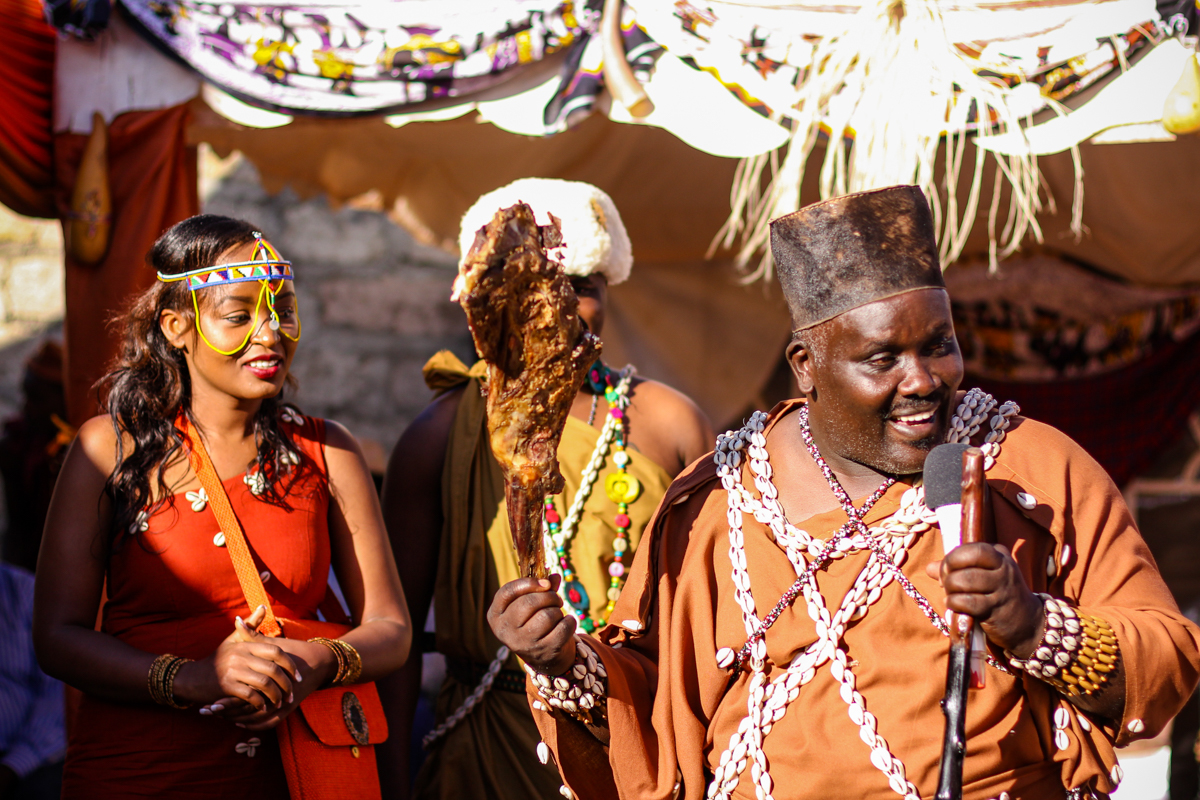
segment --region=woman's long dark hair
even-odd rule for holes
[[[186,456],[174,422],[181,409],[190,414],[191,391],[190,378],[183,351],[173,347],[159,327],[162,312],[172,310],[194,320],[193,302],[186,281],[158,282],[133,300],[126,313],[113,320],[125,328],[121,349],[112,369],[100,382],[105,410],[110,414],[117,437],[116,467],[104,485],[114,505],[114,519],[109,544],[118,543],[124,534],[140,534],[139,513],[147,510],[156,494],[160,503],[172,503],[173,493],[165,478],[166,468]],[[146,256],[150,267],[164,274],[179,274],[215,264],[220,256],[232,248],[254,241],[254,227],[246,222],[222,216],[205,214],[186,219],[163,233]],[[259,499],[286,507],[286,490],[280,476],[291,475],[290,486],[308,462],[279,424],[284,405],[281,394],[264,400],[254,420],[258,467],[268,487]],[[287,463],[299,460],[296,470],[288,470]],[[157,480],[157,493],[151,489],[152,474]],[[203,293],[196,299],[204,303]]]

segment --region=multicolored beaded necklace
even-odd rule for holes
[[[618,374],[598,360],[588,374],[589,386],[598,397],[602,391],[609,406],[608,415],[593,453],[582,474],[580,486],[564,521],[559,515],[554,496],[545,498],[545,533],[563,579],[559,590],[569,610],[577,617],[581,629],[590,633],[604,626],[622,590],[626,573],[624,558],[629,548],[628,532],[631,525],[628,509],[641,493],[640,482],[627,472],[629,456],[625,448],[626,431],[625,410],[628,406],[632,372],[630,367]],[[610,583],[607,593],[607,604],[599,619],[594,619],[589,615],[590,599],[586,589],[571,565],[568,550],[582,516],[584,506],[610,450],[616,471],[608,476],[605,482],[605,494],[618,506],[614,522],[618,533],[613,542],[614,561],[608,567]]]

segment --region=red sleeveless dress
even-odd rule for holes
[[[178,710],[149,704],[119,704],[84,694],[72,727],[66,761],[62,797],[66,800],[133,798],[288,800],[288,791],[274,731],[246,731],[220,718],[200,715],[197,709]],[[127,536],[111,557],[107,575],[108,601],[103,610],[101,630],[140,650],[155,654],[169,653],[197,660],[208,657],[233,630],[235,615],[248,616],[248,609],[215,516],[199,490],[175,495],[173,504],[154,511],[137,540]],[[331,558],[328,515],[330,497],[324,452],[325,420],[304,417],[302,424],[281,423],[313,466],[287,492],[289,511],[256,498],[249,473],[223,481],[232,506],[241,524],[277,616],[293,619],[317,619],[317,608],[325,597]]]

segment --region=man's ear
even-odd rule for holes
[[[175,310],[167,309],[161,313],[159,320],[160,329],[167,340],[174,348],[186,351],[189,336],[194,324],[192,318]]]
[[[810,346],[802,339],[794,336],[787,346],[785,352],[785,356],[790,366],[801,394],[811,399],[815,390],[814,361]]]

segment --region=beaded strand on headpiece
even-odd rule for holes
[[[257,231],[253,231],[255,246],[251,260],[214,265],[176,274],[156,273],[158,280],[167,284],[185,280],[192,298],[196,329],[204,343],[220,355],[233,355],[246,348],[257,327],[252,325],[239,346],[229,350],[221,350],[209,340],[200,324],[200,315],[196,292],[200,289],[247,282],[257,282],[261,285],[256,301],[253,319],[257,320],[265,296],[268,308],[269,327],[293,341],[299,341],[302,331],[297,313],[293,332],[291,323],[283,324],[276,308],[276,297],[283,287],[283,283],[295,279],[291,262],[282,258],[274,247]]]

